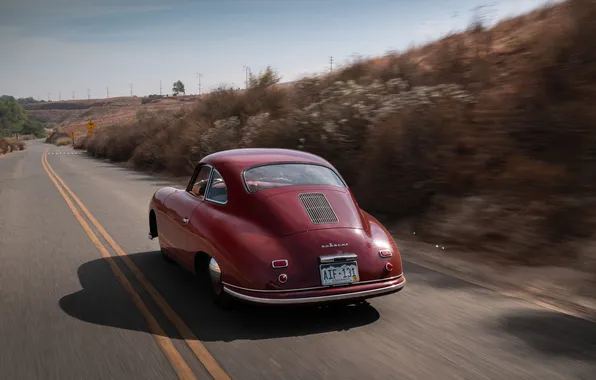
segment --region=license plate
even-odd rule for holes
[[[359,281],[359,277],[358,266],[356,262],[347,262],[342,263],[338,263],[320,264],[320,270],[321,280],[323,286],[335,285],[350,284]]]

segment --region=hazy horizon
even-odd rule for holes
[[[201,72],[203,93],[221,84],[244,86],[244,66],[249,66],[255,74],[271,65],[281,75],[284,82],[294,80],[303,75],[322,72],[329,69],[329,57],[333,56],[335,66],[344,63],[356,54],[366,56],[382,55],[389,50],[399,50],[436,39],[450,31],[463,29],[471,22],[473,6],[492,5],[490,15],[494,21],[526,12],[542,4],[544,0],[503,0],[492,3],[472,0],[454,0],[417,2],[382,0],[359,1],[353,0],[291,0],[285,1],[263,0],[240,1],[236,0],[202,1],[173,0],[166,4],[153,0],[107,0],[103,1],[83,0],[76,2],[65,0],[23,0],[9,4],[0,4],[0,51],[9,53],[0,55],[0,93],[17,97],[58,100],[60,91],[63,100],[71,99],[74,91],[75,99],[87,99],[87,89],[91,89],[91,98],[105,98],[107,86],[110,97],[129,96],[132,82],[134,95],[140,96],[158,93],[161,79],[164,94],[171,94],[172,83],[177,80],[185,82],[187,94],[196,94],[198,90],[196,74]]]

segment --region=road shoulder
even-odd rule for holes
[[[448,246],[423,242],[399,228],[393,228],[392,233],[399,246],[403,259],[410,262],[447,275],[490,289],[504,295],[517,298],[545,308],[587,320],[596,323],[596,298],[585,295],[585,289],[593,287],[593,281],[587,273],[565,267],[543,267],[533,268],[521,266],[487,265],[475,260],[466,260],[470,255]]]

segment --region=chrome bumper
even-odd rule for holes
[[[406,282],[405,277],[402,282],[389,286],[377,289],[373,289],[364,291],[345,293],[321,296],[296,298],[269,298],[249,296],[232,290],[225,286],[222,290],[234,297],[244,301],[255,303],[275,305],[287,305],[302,304],[321,303],[333,301],[338,301],[362,298],[367,297],[379,296],[388,293],[394,292],[404,287]]]

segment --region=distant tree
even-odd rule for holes
[[[17,102],[18,103],[22,105],[27,104],[32,104],[39,103],[39,101],[34,99],[33,97],[29,97],[25,98],[20,98],[16,100]]]
[[[185,96],[185,87],[183,83],[179,80],[175,82],[174,82],[172,90],[173,90],[173,95],[176,96],[180,93],[183,93]]]
[[[0,137],[6,136],[10,136],[16,133],[23,134],[34,134],[39,137],[43,135],[43,126],[37,121],[29,119],[27,111],[19,104],[17,102],[14,97],[4,95],[0,97]]]
[[[279,82],[281,78],[269,65],[264,72],[259,73],[259,75],[253,75],[251,72],[249,79],[249,88],[253,89],[258,88],[262,88],[260,89],[266,88]]]

